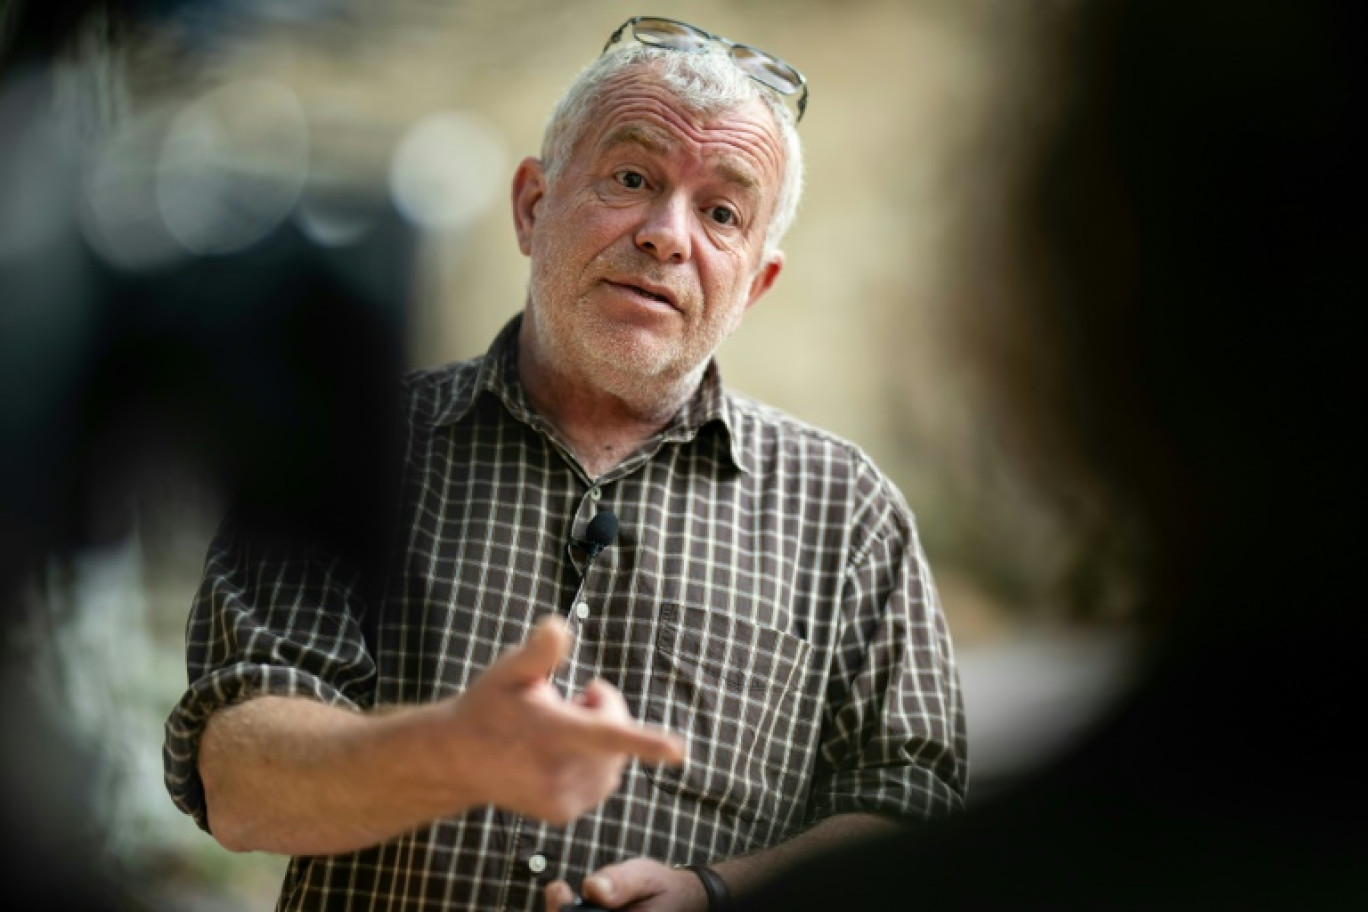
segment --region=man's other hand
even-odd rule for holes
[[[673,868],[648,858],[636,858],[603,867],[583,880],[582,893],[585,902],[610,909],[629,909],[633,912],[707,912],[708,900],[701,882],[693,871]],[[546,912],[560,912],[561,906],[575,902],[575,894],[565,881],[557,880],[547,885],[544,894]]]

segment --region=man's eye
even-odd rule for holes
[[[621,185],[628,189],[642,189],[645,185],[645,180],[644,176],[637,172],[631,171],[623,171],[618,174],[618,180]]]
[[[737,219],[736,211],[724,206],[714,206],[709,211],[710,217],[718,224],[727,226],[734,225]]]

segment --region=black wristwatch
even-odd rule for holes
[[[725,883],[717,873],[708,866],[700,864],[690,864],[683,867],[694,872],[699,878],[704,888],[708,898],[708,912],[731,912],[731,898]]]

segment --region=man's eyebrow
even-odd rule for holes
[[[602,149],[612,149],[622,145],[636,145],[653,154],[665,155],[676,145],[665,133],[637,124],[628,124],[620,127],[609,133],[602,142]],[[755,191],[761,183],[752,170],[726,158],[717,161],[716,167],[719,174],[726,181],[734,184],[747,191]]]
[[[751,170],[723,158],[716,166],[719,173],[725,180],[738,186],[745,191],[755,191],[759,186],[760,182]]]
[[[605,137],[602,144],[603,149],[609,149],[622,145],[637,145],[643,147],[646,151],[657,154],[665,154],[671,149],[672,145],[664,135],[657,131],[649,129],[640,125],[625,125],[614,130]]]

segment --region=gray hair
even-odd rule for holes
[[[551,113],[543,136],[542,161],[548,181],[556,180],[614,78],[632,68],[648,66],[690,112],[709,116],[728,111],[757,99],[766,105],[778,127],[785,155],[783,176],[776,204],[765,238],[765,253],[773,253],[794,219],[803,187],[803,154],[793,114],[780,97],[751,78],[717,47],[693,53],[632,44],[603,55],[587,66],[576,78]]]

